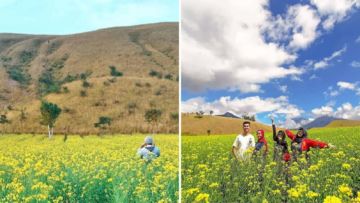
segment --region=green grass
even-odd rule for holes
[[[232,157],[230,151],[236,135],[202,136],[182,136],[182,196],[183,202],[256,202],[323,202],[327,197],[327,201],[331,198],[340,198],[344,203],[358,198],[360,186],[360,126],[350,128],[336,128],[314,129],[309,131],[309,137],[336,145],[336,149],[311,149],[310,154],[310,162],[306,161],[305,157],[301,156],[297,162],[291,162],[287,171],[284,162],[273,162],[273,143],[270,132],[266,133],[270,152],[264,160],[260,158],[243,161],[239,161]]]

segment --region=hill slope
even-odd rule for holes
[[[242,132],[242,124],[244,121],[243,119],[233,118],[229,118],[218,116],[208,116],[206,115],[201,118],[196,118],[194,114],[182,114],[182,134],[193,135],[202,135],[207,134],[207,130],[211,130],[211,134],[238,134]],[[255,131],[259,129],[263,129],[267,132],[271,132],[272,130],[271,126],[269,126],[259,123],[255,122],[251,122],[251,132],[255,135]]]
[[[95,133],[99,131],[93,126],[100,116],[107,116],[113,119],[110,131],[123,133],[152,131],[153,126],[145,122],[144,115],[146,111],[153,108],[160,109],[162,113],[160,121],[156,128],[162,132],[177,132],[178,125],[176,116],[178,109],[178,23],[160,23],[139,26],[110,28],[84,33],[61,36],[51,36],[11,34],[0,34],[0,108],[0,114],[6,114],[12,123],[1,126],[6,132],[43,132],[47,129],[39,124],[41,98],[59,105],[63,110],[55,126],[57,132],[67,129],[74,133]]]
[[[333,121],[326,126],[327,127],[347,127],[360,126],[360,120],[335,120]]]

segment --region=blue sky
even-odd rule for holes
[[[0,0],[0,33],[16,33],[39,34],[69,34],[95,30],[102,28],[118,26],[123,26],[161,22],[170,22],[179,21],[179,3],[175,0],[90,0],[86,1],[78,0],[38,0],[34,1],[26,0]]]
[[[192,112],[202,110],[206,112],[213,110],[217,113],[223,113],[228,110],[239,115],[245,113],[256,114],[257,119],[264,123],[270,123],[269,115],[275,116],[278,123],[290,128],[302,125],[318,117],[326,115],[349,119],[360,119],[360,1],[343,0],[277,1],[240,1],[231,0],[225,3],[210,0],[206,8],[197,7],[189,0],[183,0],[182,5],[182,70],[182,112]],[[198,5],[204,2],[199,0]],[[221,11],[227,12],[220,15]]]

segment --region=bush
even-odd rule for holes
[[[115,66],[109,66],[110,70],[110,72],[111,76],[118,77],[124,76],[123,75],[123,73],[117,70]]]
[[[158,77],[160,80],[162,77],[162,73],[154,70],[151,70],[149,73],[150,76],[153,77]]]
[[[31,76],[24,71],[21,66],[12,66],[7,72],[10,78],[15,81],[19,82],[20,84],[24,86],[29,84],[31,79]]]
[[[70,92],[68,88],[69,87],[64,86],[66,87],[63,87],[63,93],[69,93]]]
[[[81,98],[82,97],[86,97],[87,95],[87,91],[85,90],[81,90],[80,93]]]
[[[179,119],[179,113],[177,112],[173,112],[171,113],[170,114],[170,119],[177,122]]]
[[[162,114],[162,111],[159,109],[150,109],[146,111],[144,116],[146,121],[149,123],[157,123],[159,121]]]
[[[20,54],[20,63],[25,65],[29,63],[33,58],[35,54],[33,52],[27,51],[22,51]]]
[[[169,80],[173,80],[173,76],[171,74],[167,74],[167,76],[166,74],[164,78]]]
[[[85,80],[84,80],[82,84],[82,85],[84,88],[88,88],[92,85],[90,83]]]
[[[102,129],[105,129],[107,125],[109,127],[111,124],[112,119],[110,117],[102,116],[100,117],[99,118],[99,119],[97,123],[94,123],[94,127]]]
[[[134,102],[130,102],[130,104],[129,102],[127,106],[128,110],[129,115],[130,114],[134,114],[135,112],[136,107],[137,109],[137,104]]]

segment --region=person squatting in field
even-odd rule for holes
[[[285,139],[285,132],[282,130],[276,131],[276,127],[273,119],[271,119],[272,123],[273,139],[275,142],[274,149],[273,160],[276,161],[284,160],[285,162],[289,162],[291,157],[290,156],[288,148],[288,145]]]
[[[147,161],[151,161],[151,160],[160,156],[160,149],[156,146],[155,145],[153,138],[150,136],[146,136],[144,140],[144,144],[141,145],[137,152],[137,153],[140,157],[141,158]]]
[[[259,153],[262,148],[264,147],[263,154],[264,158],[267,155],[268,151],[268,146],[267,142],[265,138],[265,134],[264,130],[260,129],[261,130],[257,130],[257,136],[258,140],[255,145],[255,150],[254,148],[253,155],[255,156]]]
[[[297,135],[294,134],[289,130],[288,129],[285,131],[287,136],[292,140],[291,144],[292,154],[295,161],[296,161],[297,155],[303,152],[305,152],[306,158],[309,159],[309,155],[306,152],[310,150],[310,148],[328,148],[333,147],[333,145],[323,142],[307,138],[308,135],[305,129],[301,127],[302,128],[299,128],[297,133],[295,134]]]
[[[250,147],[255,147],[254,135],[250,134],[250,123],[249,121],[245,121],[244,123],[243,121],[243,132],[237,136],[233,144],[232,149],[232,154],[238,159],[242,160],[246,160],[251,154],[246,152],[252,148]]]

